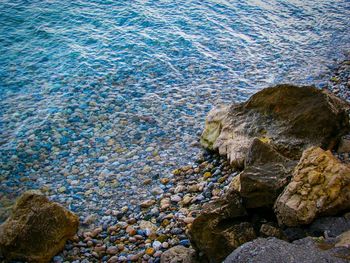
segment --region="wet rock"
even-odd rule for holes
[[[75,235],[79,222],[79,218],[74,214],[56,203],[49,201],[46,197],[35,191],[27,191],[18,199],[9,218],[0,226],[0,252],[7,260],[24,260],[30,262],[49,262],[56,254],[62,250],[67,240]]]
[[[149,237],[155,237],[157,229],[158,229],[157,226],[149,221],[143,220],[141,220],[139,224],[139,228],[144,231],[145,231],[146,235]]]
[[[278,196],[289,182],[293,168],[296,164],[296,162],[284,157],[272,148],[272,146],[263,142],[259,139],[255,138],[250,147],[246,159],[246,169],[234,178],[231,184],[232,188],[239,192],[243,199],[246,208],[272,207],[275,201]]]
[[[341,137],[350,131],[349,118],[346,112],[346,104],[342,101],[327,91],[322,91],[313,87],[300,87],[289,85],[280,85],[264,89],[251,97],[247,102],[235,105],[218,107],[212,110],[207,117],[204,131],[201,137],[201,144],[208,149],[218,150],[221,155],[226,155],[231,164],[242,168],[250,143],[256,137],[274,146],[276,150],[286,157],[296,160],[300,158],[302,151],[311,146],[319,146],[325,149],[333,149]]]
[[[294,226],[311,223],[316,217],[320,216],[333,215],[346,210],[350,209],[350,167],[342,163],[332,155],[331,151],[325,151],[317,147],[311,147],[305,151],[293,174],[293,177],[291,181],[276,201],[275,206],[275,210],[277,218],[280,224],[288,226]]]
[[[179,245],[174,247],[173,247],[163,253],[161,256],[160,262],[163,263],[173,263],[177,262],[188,263],[194,263],[198,262],[196,258],[196,254],[194,249],[188,248]]]
[[[260,263],[273,263],[277,262],[292,263],[312,263],[316,262],[321,263],[342,263],[349,262],[345,259],[337,258],[331,250],[322,250],[318,248],[314,241],[310,238],[306,238],[293,243],[289,243],[285,241],[274,238],[259,238],[255,240],[247,243],[232,252],[224,261],[224,263],[245,263],[249,262]]]
[[[255,232],[251,224],[247,222],[244,222],[244,216],[246,216],[246,211],[242,205],[242,201],[238,193],[231,191],[224,196],[224,197],[212,202],[205,204],[201,213],[193,222],[189,231],[189,236],[194,247],[204,253],[210,262],[221,262],[234,249],[244,243],[256,238]]]
[[[152,199],[147,199],[149,200],[146,200],[142,202],[141,202],[140,206],[142,207],[140,208],[147,208],[155,204],[156,202],[156,201]]]

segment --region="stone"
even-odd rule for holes
[[[162,243],[156,240],[156,242],[155,240],[152,244],[152,246],[156,251],[160,249],[162,245]]]
[[[307,230],[311,235],[316,236],[320,236],[325,235],[329,237],[336,237],[342,233],[347,231],[350,230],[350,218],[346,217],[347,216],[344,216],[340,217],[321,217],[314,220]]]
[[[307,238],[291,243],[275,238],[258,238],[241,246],[232,252],[223,262],[226,263],[245,263],[249,262],[260,263],[273,263],[277,262],[290,263],[330,263],[328,262],[337,263],[343,263],[348,262],[348,260],[336,257],[334,252],[331,250],[320,250],[311,238]]]
[[[129,225],[126,229],[126,234],[127,232],[130,236],[134,236],[137,232],[134,227],[133,227]]]
[[[277,218],[280,225],[295,226],[309,224],[319,216],[331,216],[350,209],[350,166],[341,163],[338,159],[334,157],[330,151],[325,151],[318,147],[312,147],[304,151],[303,155],[295,169],[292,180],[277,199],[274,207]]]
[[[106,262],[111,263],[117,263],[118,261],[118,257],[117,256],[113,256]]]
[[[343,136],[340,141],[337,151],[339,153],[350,153],[350,137],[348,134],[347,136]]]
[[[147,208],[155,204],[156,202],[156,201],[152,199],[147,199],[149,200],[146,200],[142,202],[141,202],[140,206],[142,207],[140,208]]]
[[[178,245],[171,248],[167,250],[161,255],[160,262],[163,263],[174,263],[178,262],[187,263],[197,263],[196,255],[195,250],[191,248],[187,248],[183,246]]]
[[[244,171],[234,178],[231,183],[231,187],[237,191],[238,191],[242,198],[245,206],[247,208],[272,207],[275,201],[284,188],[289,182],[293,169],[296,164],[296,162],[285,157],[280,154],[270,145],[261,141],[260,139],[255,138],[250,145],[245,162],[245,167]]]
[[[172,202],[176,202],[177,203],[181,201],[183,199],[178,195],[172,195],[170,199],[171,199]]]
[[[148,247],[145,251],[146,254],[150,256],[151,256],[155,253],[155,249],[152,247]]]
[[[350,248],[350,230],[348,231],[347,231],[343,233],[337,237],[337,241],[335,245],[335,247],[343,247]]]
[[[212,173],[210,172],[205,172],[203,175],[204,179],[208,179],[208,178],[212,177]]]
[[[183,197],[182,201],[183,205],[187,205],[191,203],[192,199],[191,195],[187,194]]]
[[[31,262],[48,262],[58,253],[64,248],[66,241],[74,236],[77,231],[79,223],[79,218],[73,213],[56,203],[48,200],[47,198],[36,191],[27,191],[20,196],[14,205],[12,213],[8,219],[0,226],[0,253],[8,260],[21,260]]]
[[[204,253],[209,262],[220,262],[236,248],[242,244],[256,238],[256,235],[253,226],[248,222],[244,222],[244,217],[248,214],[242,204],[242,201],[238,193],[234,191],[230,191],[223,197],[212,202],[205,204],[201,213],[193,222],[188,232],[192,245],[198,250]]]
[[[192,217],[187,217],[183,219],[184,223],[189,224],[194,223],[192,222],[196,219]]]
[[[164,198],[162,199],[161,199],[160,203],[160,207],[163,211],[164,210],[170,207],[171,203],[171,202],[170,198]]]
[[[304,150],[312,146],[319,146],[325,149],[333,149],[341,137],[350,131],[349,117],[347,113],[347,104],[329,92],[312,87],[299,87],[291,85],[279,85],[274,87],[266,88],[255,94],[245,103],[222,106],[212,109],[207,116],[204,130],[201,136],[201,144],[206,148],[217,151],[226,157],[233,166],[243,167],[249,146],[254,138],[258,138],[270,144],[283,155],[291,159],[298,160]]]
[[[165,185],[169,183],[170,179],[168,178],[161,178],[160,180],[161,184]]]
[[[158,229],[156,225],[149,221],[143,220],[142,219],[139,223],[139,228],[144,231],[146,232],[147,236],[152,237],[154,237],[156,234],[157,229]]]
[[[277,227],[267,224],[262,224],[259,231],[260,235],[260,236],[265,237],[275,237],[279,239],[286,240],[287,240],[287,238],[283,232],[282,230]]]
[[[152,179],[148,178],[149,179],[145,179],[143,182],[144,185],[148,185],[152,183]]]
[[[66,187],[63,186],[59,188],[58,191],[60,193],[64,193],[66,191]]]
[[[89,225],[95,222],[97,218],[97,215],[95,214],[91,214],[89,215],[84,219],[83,224],[85,225]]]
[[[151,190],[152,195],[156,195],[154,196],[159,195],[160,195],[164,193],[164,190],[163,189],[159,187],[156,187]]]

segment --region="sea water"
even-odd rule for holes
[[[26,189],[41,189],[54,199],[66,204],[74,211],[80,212],[97,205],[102,210],[127,204],[131,198],[140,198],[148,195],[147,187],[139,187],[145,180],[152,179],[151,185],[156,184],[159,177],[166,177],[174,167],[191,163],[198,152],[198,135],[203,127],[205,115],[215,104],[245,101],[253,93],[267,86],[279,83],[309,84],[325,87],[336,62],[344,58],[350,47],[350,2],[346,0],[327,1],[323,0],[170,0],[81,0],[75,1],[59,0],[1,0],[0,5],[0,144],[0,207]]]

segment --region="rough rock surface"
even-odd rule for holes
[[[256,240],[246,243],[234,251],[225,259],[224,263],[274,263],[278,262],[289,263],[331,263],[341,263],[348,262],[347,259],[335,257],[336,251],[330,250],[320,250],[311,238],[307,238],[291,243],[275,238],[258,238]]]
[[[49,262],[53,256],[62,250],[68,238],[73,237],[77,231],[79,220],[77,216],[60,205],[50,201],[44,196],[34,191],[27,191],[19,198],[14,206],[13,211],[9,218],[0,226],[0,253],[8,260],[22,260],[30,262]]]
[[[242,167],[250,144],[255,137],[259,138],[272,145],[284,156],[296,160],[300,158],[302,151],[311,146],[319,146],[325,149],[334,149],[341,136],[346,134],[350,129],[349,118],[346,112],[347,104],[327,91],[322,91],[313,87],[300,87],[289,85],[277,85],[279,86],[264,89],[251,97],[247,102],[235,105],[217,107],[208,114],[205,127],[201,139],[201,144],[205,147],[214,150],[218,150],[220,154],[226,156],[233,166]]]
[[[284,157],[276,151],[268,144],[263,142],[259,139],[255,138],[253,141],[249,149],[245,162],[245,170],[233,179],[231,186],[240,194],[243,199],[245,208],[272,207],[275,201],[278,196],[289,182],[293,169],[296,164],[296,162]]]
[[[337,243],[334,245],[337,247],[345,247],[350,248],[350,230],[348,231],[343,233],[337,237]]]
[[[303,155],[294,171],[292,180],[277,199],[275,205],[275,210],[277,218],[280,224],[288,226],[294,226],[311,223],[317,216],[322,216],[333,215],[345,210],[350,209],[350,167],[341,163],[338,159],[334,157],[330,151],[325,151],[318,147],[312,147],[304,151]]]
[[[220,262],[237,247],[244,243],[254,239],[256,236],[253,226],[248,222],[244,222],[243,216],[246,216],[246,212],[242,205],[241,199],[237,193],[233,191],[230,191],[222,198],[205,205],[202,212],[194,221],[189,231],[190,238],[194,246],[205,254],[209,262]]]
[[[193,249],[184,247],[184,246],[179,245],[174,247],[173,247],[163,253],[160,260],[161,263],[195,263],[197,262],[195,250]]]
[[[308,233],[314,236],[320,236],[325,235],[331,237],[335,237],[341,234],[342,233],[350,230],[350,214],[346,214],[346,215],[338,217],[325,217],[317,218],[308,228]]]

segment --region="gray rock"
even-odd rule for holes
[[[314,235],[315,236],[320,236],[325,234],[327,236],[331,237],[335,237],[346,231],[350,230],[350,218],[349,218],[345,216],[343,217],[325,217],[316,219],[308,228],[308,232]]]
[[[243,245],[232,252],[224,261],[224,263],[301,263],[341,263],[348,262],[348,260],[335,257],[333,250],[323,250],[319,249],[311,238],[306,238],[293,243],[289,243],[285,241],[274,238],[259,238]]]

